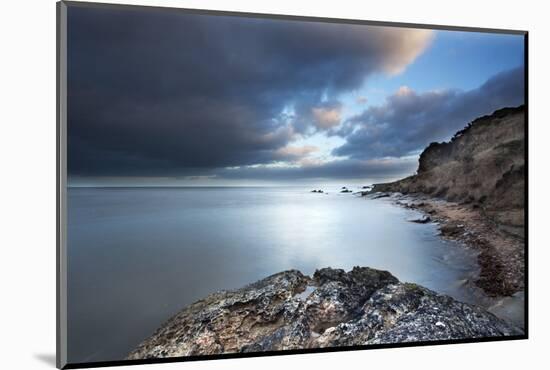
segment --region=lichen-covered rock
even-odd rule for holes
[[[215,293],[187,307],[173,317],[129,355],[128,359],[158,358],[241,352],[250,352],[388,343],[502,336],[520,334],[520,330],[508,324],[480,308],[462,303],[414,284],[402,283],[388,272],[362,267],[356,267],[350,271],[327,268],[317,270],[312,279],[295,270],[281,272],[238,290]]]

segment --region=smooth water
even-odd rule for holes
[[[311,275],[316,269],[329,266],[348,270],[357,265],[387,270],[403,281],[414,282],[464,301],[475,300],[465,281],[478,273],[475,256],[464,248],[437,238],[436,225],[412,223],[406,220],[419,217],[417,212],[397,207],[386,199],[370,200],[336,192],[325,194],[309,193],[310,188],[229,187],[225,188],[69,188],[68,193],[69,216],[68,229],[68,349],[70,362],[120,360],[167,319],[185,306],[217,290],[237,288],[282,270],[295,269]]]

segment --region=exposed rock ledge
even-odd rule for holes
[[[271,276],[238,290],[217,292],[183,309],[128,355],[128,359],[158,358],[214,354],[376,344],[519,335],[521,331],[480,308],[460,302],[417,285],[401,282],[388,272],[364,267],[356,267],[351,271],[327,268],[317,270],[312,279],[296,270],[285,271]]]

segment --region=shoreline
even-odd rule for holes
[[[430,222],[438,224],[439,234],[443,239],[458,242],[466,248],[472,249],[478,253],[477,260],[480,270],[479,276],[473,283],[490,297],[495,298],[512,296],[524,290],[524,240],[507,232],[483,214],[482,209],[471,205],[434,198],[423,194],[404,194],[397,192],[372,192],[363,195],[369,199],[388,198],[396,205],[421,212],[425,218],[410,222],[426,223]]]

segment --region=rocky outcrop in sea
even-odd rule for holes
[[[237,290],[217,292],[184,308],[129,354],[128,359],[143,359],[231,353],[237,353],[376,344],[508,336],[522,334],[520,330],[478,307],[459,302],[448,296],[442,295],[415,284],[401,282],[390,273],[365,267],[356,267],[348,272],[340,269],[324,268],[316,271],[311,278],[296,270],[284,271]]]

